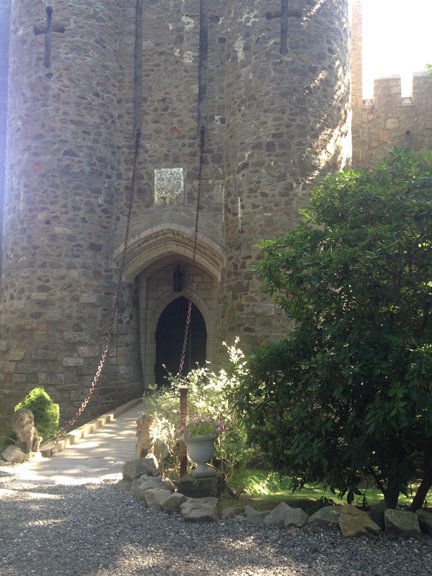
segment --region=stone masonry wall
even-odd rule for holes
[[[424,74],[416,74],[413,79],[413,90],[412,97],[401,97],[401,77],[383,78],[374,81],[374,99],[362,102],[353,112],[353,167],[372,167],[386,155],[390,149],[396,146],[410,148],[414,150],[432,149],[432,77]]]
[[[9,30],[10,8],[10,0],[0,0],[0,223],[3,219],[3,200],[4,192],[5,160],[6,130],[7,106],[7,88],[8,66]],[[1,251],[2,239],[0,234],[0,255]],[[0,275],[1,273],[1,255],[0,257]]]
[[[258,241],[285,233],[297,224],[298,211],[308,203],[310,187],[317,178],[344,166],[350,154],[348,0],[247,0],[239,3],[226,0],[154,0],[118,1],[57,0],[54,7],[50,66],[46,68],[45,34],[34,35],[34,25],[41,31],[46,22],[43,0],[12,0],[11,44],[3,258],[3,298],[1,311],[0,374],[4,416],[27,390],[40,383],[60,403],[64,419],[71,416],[94,375],[109,322],[128,219],[129,199],[134,174],[136,179],[126,263],[126,279],[119,312],[118,343],[109,357],[101,386],[86,417],[140,394],[143,375],[145,385],[151,383],[154,358],[154,328],[162,308],[177,296],[171,289],[172,270],[180,262],[186,273],[184,290],[207,320],[208,356],[216,360],[223,341],[239,335],[244,350],[285,334],[286,322],[259,289],[249,267],[255,262]],[[195,285],[190,279],[200,160],[202,174],[197,275]],[[135,148],[138,132],[142,137],[137,156]],[[204,131],[203,150],[199,146],[202,127]]]
[[[339,1],[317,6],[316,1],[291,3],[288,14],[282,15],[280,0],[238,2],[185,0],[167,8],[163,2],[143,1],[144,14],[142,41],[142,144],[138,166],[139,184],[135,200],[131,228],[130,252],[146,252],[145,234],[164,226],[193,227],[198,182],[199,130],[202,125],[205,129],[200,220],[200,231],[225,249],[228,265],[222,272],[218,321],[215,343],[240,334],[244,348],[284,332],[287,326],[261,292],[249,269],[255,258],[257,241],[284,233],[296,224],[298,210],[308,203],[309,187],[317,177],[343,166],[349,155],[349,112],[348,13],[347,2]],[[183,170],[184,190],[168,201],[157,201],[155,190],[155,170],[178,168]],[[125,194],[119,194],[116,200],[116,246],[120,245],[125,225]],[[288,25],[287,54],[280,54],[283,23]],[[132,76],[125,80],[125,87],[131,85]]]
[[[143,0],[142,45],[142,101],[140,109],[141,123],[141,146],[137,168],[137,184],[131,227],[131,245],[145,231],[164,224],[177,225],[191,228],[194,224],[200,149],[200,126],[204,125],[206,132],[206,151],[204,162],[201,209],[201,226],[205,233],[219,244],[223,244],[222,210],[223,202],[223,149],[224,109],[223,90],[224,84],[223,45],[218,42],[216,29],[221,27],[219,1],[183,0],[177,3],[171,3],[168,11],[165,2]],[[155,199],[155,169],[183,169],[184,187],[181,195],[165,200]],[[119,127],[124,147],[130,146],[131,138],[134,70],[130,68],[125,70],[122,84],[122,96],[127,99],[126,115],[122,116]],[[127,207],[125,193],[116,197],[116,218],[115,245],[120,246],[124,236]],[[204,62],[200,45],[200,10],[204,10],[211,34],[210,63]],[[209,103],[210,110],[204,109],[203,116],[199,116],[199,81],[202,72],[205,91],[204,100]],[[130,184],[130,169],[126,166],[121,169],[125,177],[125,188]],[[133,40],[129,37],[125,42],[130,44]]]
[[[413,91],[411,97],[401,97],[401,80],[399,76],[375,79],[373,100],[363,100],[362,89],[363,66],[362,59],[362,13],[360,0],[353,0],[352,43],[352,96],[353,118],[352,127],[353,167],[371,167],[384,158],[390,149],[396,146],[407,147],[415,150],[432,149],[432,77],[421,73],[415,74],[413,80]]]
[[[343,167],[349,156],[350,131],[349,120],[349,75],[348,46],[349,42],[348,3],[344,1],[318,3],[301,0],[289,1],[287,14],[282,13],[280,0],[257,1],[227,3],[225,15],[226,26],[230,33],[227,40],[226,105],[226,141],[225,158],[226,180],[225,215],[227,263],[221,290],[221,334],[239,335],[245,348],[255,346],[261,341],[278,338],[286,334],[286,325],[275,308],[261,292],[250,270],[257,256],[257,243],[261,240],[284,234],[298,223],[298,211],[308,203],[310,187],[317,178]],[[284,38],[284,24],[288,26]]]
[[[118,166],[116,134],[122,102],[117,84],[122,15],[117,0],[90,3],[77,0],[55,2],[50,67],[44,65],[44,34],[34,34],[34,26],[43,27],[46,23],[44,2],[31,0],[12,1],[9,71],[9,102],[4,227],[3,268],[2,336],[8,351],[2,355],[0,376],[4,406],[7,412],[23,394],[36,385],[44,385],[55,401],[60,402],[63,419],[70,417],[81,401],[94,375],[108,326],[118,273],[112,262],[113,207]],[[86,417],[137,395],[139,379],[133,362],[128,362],[128,386],[115,390],[108,377],[100,385],[102,392]],[[132,298],[126,297],[120,315],[121,340],[127,347],[136,346],[136,319],[131,308]],[[109,377],[112,372],[109,361],[104,374]],[[64,27],[64,33],[53,31],[58,24]]]
[[[199,222],[199,251],[204,255],[207,251],[200,237],[208,238],[221,252],[224,244],[223,209],[224,203],[225,73],[226,26],[223,19],[225,0],[187,0],[171,4],[168,11],[165,2],[143,1],[142,39],[140,49],[142,63],[136,62],[136,70],[125,69],[122,85],[122,94],[127,97],[126,113],[120,124],[124,145],[128,146],[134,114],[140,117],[141,143],[136,172],[137,182],[131,223],[128,256],[140,254],[141,267],[133,272],[141,277],[140,304],[141,317],[152,320],[141,320],[140,340],[144,385],[153,384],[155,355],[154,332],[157,320],[152,309],[154,296],[145,292],[153,284],[160,285],[157,275],[179,261],[186,270],[190,267],[198,190],[201,187]],[[209,301],[209,291],[198,282],[191,286],[187,276],[185,289],[197,306],[211,307],[212,313],[207,315],[208,348],[209,358],[213,356],[214,328],[214,303]],[[117,255],[124,237],[127,209],[126,193],[116,195],[114,241]],[[181,175],[182,183],[165,196],[156,181],[162,171],[176,171]],[[180,230],[186,242],[177,246],[163,237],[163,230]],[[152,255],[148,242],[160,233],[161,237],[156,257]],[[134,95],[131,91],[135,77],[142,75],[142,81]],[[204,131],[200,184],[198,180],[201,152],[200,148],[202,127]],[[212,298],[219,282],[213,269],[212,274]],[[139,111],[133,109],[133,101],[142,90]],[[172,291],[163,297],[166,304],[177,296]],[[125,178],[125,190],[128,185],[128,168],[121,168]],[[199,273],[208,275],[210,271],[200,268]],[[172,280],[166,283],[172,287]]]

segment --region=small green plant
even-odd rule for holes
[[[22,409],[28,409],[32,411],[35,421],[35,426],[43,440],[46,441],[54,437],[57,433],[59,429],[59,405],[53,401],[46,391],[42,387],[38,387],[31,390],[20,403],[15,406],[15,411]]]

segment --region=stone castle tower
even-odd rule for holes
[[[325,174],[343,168],[350,156],[350,117],[349,0],[134,0],[0,0],[0,153],[5,169],[0,181],[4,190],[1,272],[0,347],[1,421],[29,389],[41,384],[61,406],[63,418],[72,416],[92,381],[111,321],[126,230],[129,234],[123,272],[124,280],[109,355],[87,417],[139,396],[145,386],[163,380],[162,363],[175,372],[179,363],[187,299],[192,301],[192,337],[185,364],[220,359],[222,341],[239,336],[244,350],[283,334],[286,327],[251,272],[260,240],[283,234],[296,225],[298,210],[307,204],[310,185]],[[200,203],[198,233],[194,244],[198,194]],[[129,216],[131,190],[134,195]]]

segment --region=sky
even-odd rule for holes
[[[364,98],[371,97],[366,94],[371,88],[373,78],[401,74],[403,78],[403,95],[409,95],[411,87],[410,80],[413,72],[424,71],[426,62],[432,64],[432,0],[410,0],[406,2],[399,0],[363,0],[363,46]]]

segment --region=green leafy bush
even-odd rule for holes
[[[59,429],[59,405],[55,403],[43,388],[38,387],[31,390],[25,397],[22,402],[18,403],[15,407],[15,411],[22,409],[28,409],[32,411],[35,421],[35,426],[45,442],[56,435]]]
[[[238,387],[237,401],[255,441],[271,456],[273,468],[291,475],[294,487],[319,481],[347,495],[350,502],[356,494],[361,477],[372,476],[384,496],[388,507],[396,507],[400,493],[406,493],[410,480],[422,478],[411,506],[414,510],[421,506],[432,483],[432,154],[397,150],[373,170],[349,171],[326,179],[313,191],[310,208],[304,211],[301,224],[286,237],[264,242],[257,269],[265,288],[296,325],[284,340],[261,349],[252,356],[242,386]]]

